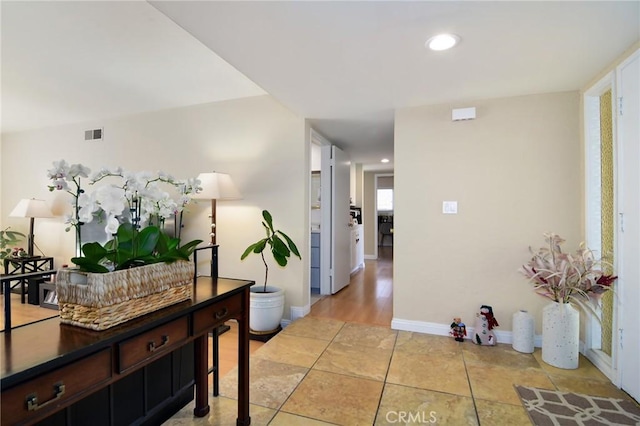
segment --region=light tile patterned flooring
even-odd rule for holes
[[[539,348],[534,354],[524,354],[514,351],[510,345],[500,344],[494,347],[477,346],[468,341],[461,343],[447,337],[392,330],[388,328],[312,317],[305,317],[294,322],[266,344],[253,353],[250,358],[251,406],[250,411],[253,425],[376,425],[419,424],[460,425],[529,425],[530,421],[517,396],[514,384],[618,398],[628,398],[586,359],[581,356],[578,370],[557,369],[542,362]],[[193,402],[167,421],[165,425],[235,425],[237,408],[236,372],[235,368],[221,379],[221,397],[210,398],[211,410],[210,416],[199,419],[193,417]]]

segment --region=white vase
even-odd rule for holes
[[[254,285],[250,291],[250,327],[251,331],[262,333],[274,331],[279,327],[283,316],[284,310],[285,291],[279,288],[270,286],[265,287],[267,292],[263,292],[265,286],[259,285]]]
[[[543,308],[542,360],[552,366],[564,369],[574,369],[578,368],[579,360],[579,323],[580,321],[579,312],[574,306],[569,303],[562,303],[552,302]]]
[[[534,353],[534,336],[535,332],[534,319],[526,310],[521,310],[513,314],[512,329],[512,346],[514,350],[524,353]]]

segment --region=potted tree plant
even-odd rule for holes
[[[284,289],[267,285],[269,268],[264,252],[268,248],[277,264],[282,267],[286,267],[292,254],[301,259],[297,246],[287,234],[274,228],[272,216],[267,210],[262,210],[262,225],[267,233],[265,237],[247,247],[241,257],[243,261],[250,253],[260,254],[265,268],[265,274],[264,285],[251,287],[250,299],[250,325],[251,333],[255,335],[269,335],[278,331],[284,310]]]

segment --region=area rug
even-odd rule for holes
[[[533,424],[537,426],[594,425],[640,425],[640,408],[632,401],[556,391],[519,386],[515,386],[525,408]]]

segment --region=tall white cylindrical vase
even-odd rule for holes
[[[533,316],[525,310],[521,310],[513,314],[512,327],[512,346],[514,350],[524,353],[534,353],[534,342],[535,328]]]
[[[564,369],[574,369],[578,368],[579,360],[579,312],[574,306],[569,303],[562,303],[552,302],[543,308],[542,360],[552,366]]]

